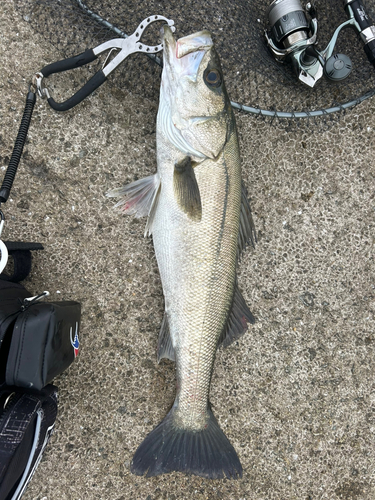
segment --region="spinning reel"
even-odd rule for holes
[[[338,26],[326,48],[322,51],[317,50],[317,41],[318,23],[315,9],[311,3],[307,3],[304,12],[300,0],[273,0],[268,10],[269,30],[265,31],[267,43],[276,60],[283,62],[288,62],[292,64],[300,81],[312,88],[323,75],[328,79],[336,82],[344,79],[351,73],[352,65],[350,58],[346,55],[333,53],[340,31],[347,26],[353,27],[358,33],[364,45],[365,52],[370,62],[375,66],[375,27],[360,0],[343,0],[344,7],[349,19]],[[306,13],[310,16],[309,22]]]

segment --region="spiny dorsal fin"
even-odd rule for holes
[[[201,199],[199,189],[190,157],[186,157],[178,163],[175,164],[173,180],[174,193],[178,204],[182,211],[187,214],[189,218],[195,221],[200,221],[202,216],[202,210]]]
[[[226,347],[243,335],[247,330],[247,323],[255,324],[255,319],[248,307],[236,283],[233,299],[232,309],[228,318],[227,324],[219,340],[218,346],[222,343],[224,347]]]
[[[157,192],[160,185],[160,178],[158,174],[157,174],[140,179],[120,188],[114,189],[108,192],[106,196],[120,198],[119,202],[115,206],[115,208],[120,207],[129,215],[134,215],[137,217],[141,217],[149,215],[151,209]]]
[[[240,223],[238,241],[238,257],[250,242],[254,248],[257,239],[255,228],[253,220],[250,206],[247,198],[247,194],[245,186],[242,181],[241,213],[240,216]]]
[[[169,359],[172,361],[176,361],[175,356],[175,351],[171,340],[168,321],[167,315],[165,312],[159,335],[157,359],[158,363],[164,358]]]

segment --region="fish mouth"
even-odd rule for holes
[[[188,76],[192,80],[196,81],[197,74],[199,67],[204,55],[213,45],[211,34],[206,29],[198,32],[181,38],[176,41],[169,26],[165,25],[162,29],[162,39],[164,60],[168,67],[168,72],[176,77]]]

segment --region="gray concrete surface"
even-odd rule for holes
[[[54,434],[36,473],[24,496],[25,500],[229,499],[264,500],[369,500],[375,497],[374,274],[374,189],[375,103],[374,99],[345,114],[336,124],[327,128],[310,124],[286,128],[244,115],[237,115],[243,162],[243,177],[250,193],[259,242],[255,250],[248,249],[239,266],[239,284],[258,321],[237,344],[218,352],[212,383],[211,399],[215,416],[238,452],[244,468],[242,481],[212,481],[176,473],[149,479],[131,475],[129,467],[135,449],[150,430],[164,417],[175,396],[174,364],[168,362],[156,363],[157,335],[163,315],[163,297],[151,240],[142,238],[145,221],[122,217],[112,210],[112,201],[103,196],[107,190],[155,172],[155,123],[157,103],[108,85],[67,114],[56,114],[42,101],[37,102],[28,142],[10,201],[5,206],[7,221],[4,238],[43,242],[45,250],[34,255],[32,274],[25,284],[32,293],[48,289],[53,299],[81,300],[83,308],[80,354],[75,364],[55,381],[60,393],[59,413]],[[34,32],[15,10],[12,0],[3,0],[0,9],[0,165],[3,173],[11,152],[22,114],[29,77],[38,69],[59,58],[55,48]],[[56,82],[56,88],[70,92],[71,79],[63,74]]]

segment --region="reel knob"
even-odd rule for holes
[[[347,55],[343,54],[335,54],[330,57],[327,60],[324,67],[324,73],[326,77],[330,80],[335,82],[340,81],[344,79],[351,73],[352,67],[352,63],[350,59]]]

